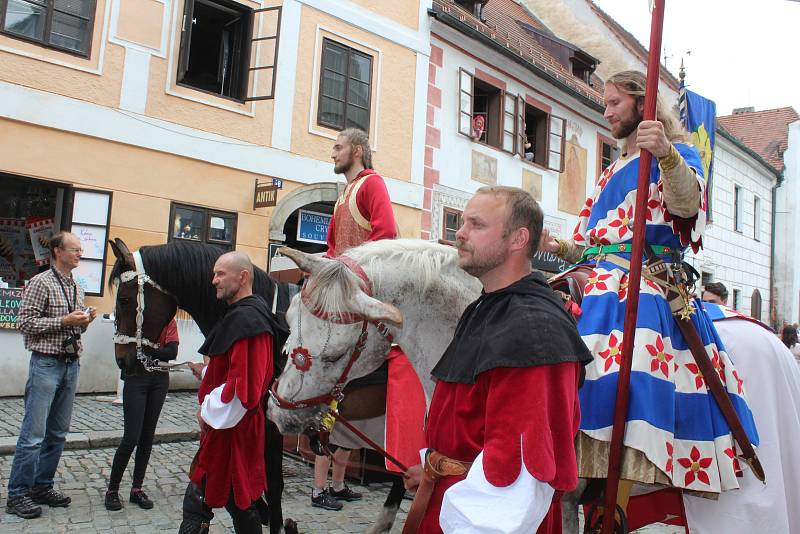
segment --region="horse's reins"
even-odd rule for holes
[[[283,409],[293,410],[306,408],[335,401],[339,403],[343,398],[343,392],[350,371],[363,352],[368,339],[368,327],[371,323],[383,337],[391,343],[394,337],[382,321],[371,321],[358,314],[348,312],[340,313],[331,313],[313,306],[304,288],[301,292],[301,299],[314,317],[337,324],[353,324],[361,321],[361,332],[345,367],[332,388],[328,393],[304,399],[291,401],[279,395],[277,391],[279,379],[274,381],[270,390],[270,396],[277,406]],[[328,413],[342,424],[373,449],[405,472],[407,468],[384,449],[355,427],[334,408],[329,408]],[[341,262],[361,280],[361,289],[368,295],[372,297],[372,285],[366,273],[360,265],[347,256],[340,256],[334,259]],[[302,373],[310,369],[312,357],[307,349],[300,345],[293,348],[290,356],[296,368]]]
[[[158,361],[143,353],[142,347],[146,346],[155,349],[161,348],[159,343],[151,340],[143,335],[143,327],[145,306],[144,287],[147,283],[157,290],[167,295],[172,296],[150,277],[145,271],[140,252],[136,250],[133,254],[135,269],[123,272],[119,278],[120,283],[126,283],[136,279],[137,285],[136,333],[135,337],[119,333],[116,320],[113,340],[115,344],[136,344],[137,359],[141,362],[145,370],[149,372],[157,371],[166,372],[172,368],[163,368]]]

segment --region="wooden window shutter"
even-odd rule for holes
[[[282,8],[278,6],[253,10],[251,25],[255,34],[258,26],[256,17],[261,17],[261,34],[253,37],[250,53],[249,72],[256,81],[251,84],[249,75],[247,80],[248,96],[243,100],[248,101],[266,100],[274,98],[277,71],[277,62]],[[257,76],[258,72],[264,76]]]
[[[551,114],[549,118],[548,155],[547,165],[549,169],[562,172],[564,164],[564,146],[566,126],[566,119]]]
[[[458,132],[466,136],[472,138],[472,121],[473,99],[473,75],[463,69],[459,69],[460,73],[459,78],[459,99]]]

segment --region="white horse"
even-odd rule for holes
[[[277,386],[276,397],[295,403],[330,393],[346,367],[362,331],[362,322],[344,324],[335,318],[352,314],[367,321],[367,339],[364,349],[347,376],[348,380],[366,375],[381,365],[390,344],[380,333],[374,323],[387,323],[388,331],[410,359],[429,399],[434,386],[429,373],[452,339],[458,319],[467,305],[479,296],[480,282],[457,267],[455,248],[417,240],[385,240],[365,244],[348,251],[347,255],[362,269],[368,284],[342,262],[289,250],[285,252],[301,269],[311,274],[305,292],[305,302],[300,295],[294,297],[286,316],[292,332],[284,349],[289,353],[302,346],[309,351],[310,362],[289,359]],[[269,407],[269,416],[283,432],[301,432],[316,425],[324,409],[323,405],[297,409],[281,409],[273,400]],[[564,532],[577,532],[577,498],[565,498],[564,503]],[[746,348],[735,342],[721,329],[720,334],[733,361],[738,363],[752,357]],[[761,327],[749,323],[754,328],[748,335],[758,346],[769,347],[775,338]],[[765,454],[763,443],[759,456],[767,471],[781,471],[781,455]],[[697,505],[687,504],[690,516],[714,516],[714,503],[708,500]],[[742,490],[723,496],[741,507],[747,507],[754,493],[746,491]],[[756,398],[771,387],[770,383],[754,380],[747,382],[751,398]],[[372,284],[371,296],[365,293],[361,287]],[[757,426],[760,412],[754,410]],[[796,420],[787,422],[799,428]],[[800,476],[800,466],[793,471]],[[377,526],[370,532],[381,532]],[[334,318],[333,322],[319,317]]]

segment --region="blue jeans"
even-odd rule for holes
[[[8,497],[15,497],[27,494],[33,486],[52,487],[54,477],[65,443],[66,436],[69,429],[80,366],[78,361],[68,362],[34,351],[31,356],[24,398],[25,410],[11,470],[8,489]]]

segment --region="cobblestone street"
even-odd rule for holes
[[[88,449],[88,441],[98,441],[98,435],[107,441],[118,440],[122,432],[122,407],[108,402],[108,397],[83,395],[76,397],[70,436],[57,473],[56,486],[72,498],[72,504],[66,508],[44,508],[42,517],[28,521],[4,513],[8,479],[23,407],[22,398],[0,398],[0,440],[5,446],[5,454],[0,455],[0,533],[50,534],[71,533],[142,533],[177,532],[181,516],[181,503],[188,479],[188,469],[197,448],[197,440],[185,440],[195,429],[196,394],[192,392],[170,392],[162,412],[156,437],[157,441],[183,440],[154,445],[144,488],[156,504],[153,510],[143,510],[127,502],[133,464],[132,459],[119,490],[125,506],[120,512],[109,512],[104,508],[103,498],[116,446]],[[313,472],[312,466],[290,457],[284,457],[284,472],[286,485],[283,502],[285,516],[297,520],[301,532],[311,534],[339,534],[364,532],[378,514],[388,492],[389,484],[381,483],[366,486],[350,483],[351,487],[365,495],[362,501],[347,503],[341,512],[333,512],[310,507],[310,489]],[[219,509],[213,522],[211,532],[217,534],[232,532],[230,517],[224,509]],[[657,526],[638,530],[642,534],[679,534],[683,529]],[[400,533],[410,501],[404,500],[393,532]]]

